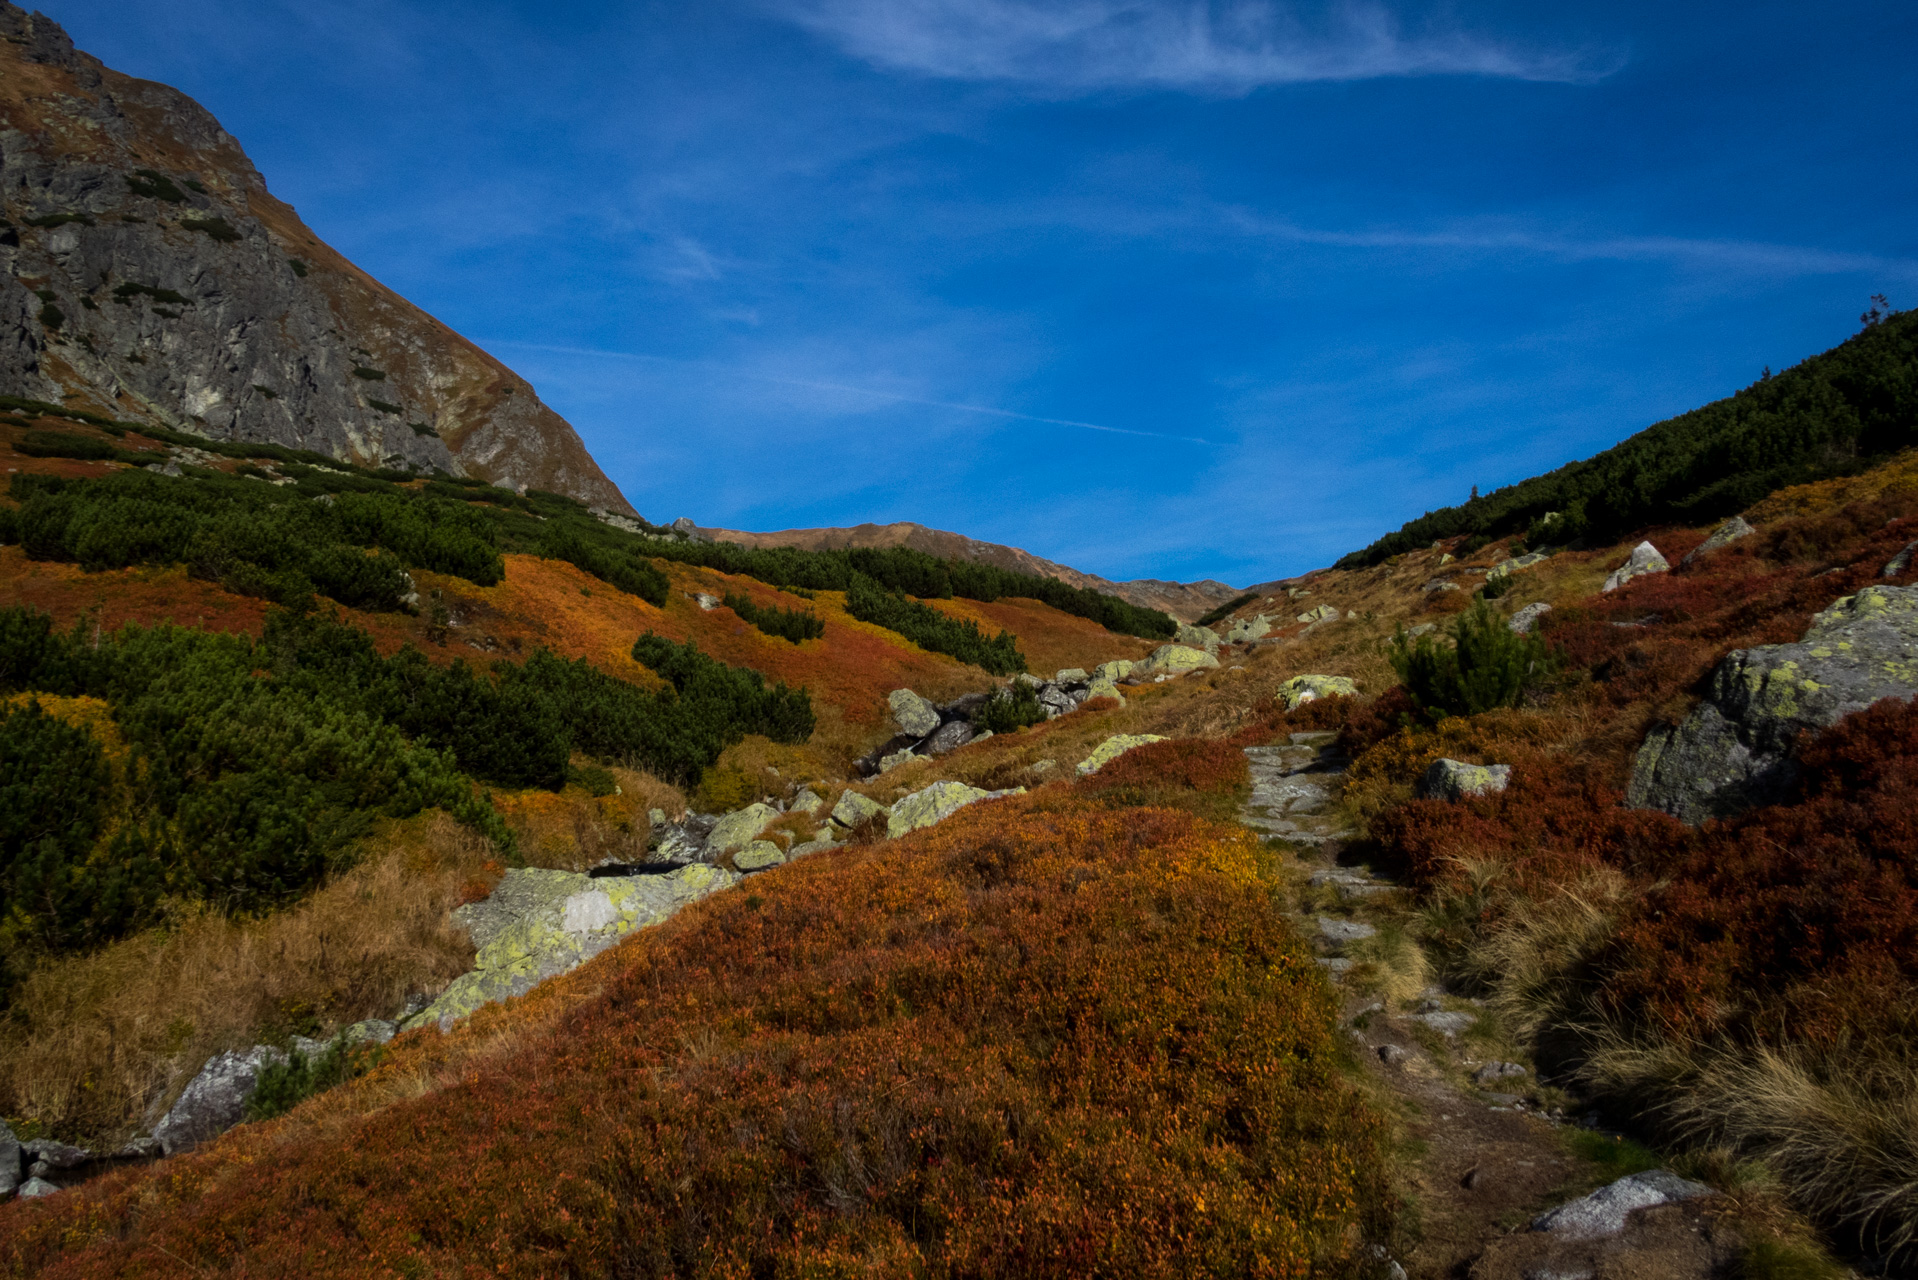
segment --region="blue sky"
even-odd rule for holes
[[[471,0],[41,0],[82,46],[122,70],[182,87],[239,136],[270,182],[334,246],[529,377],[648,518],[757,529],[911,520],[1007,543],[1111,577],[1219,578],[1240,585],[1316,568],[1424,511],[1577,458],[1844,339],[1873,292],[1918,302],[1918,4],[1346,4],[1171,0],[710,0],[689,4]]]

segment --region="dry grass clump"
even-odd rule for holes
[[[261,1276],[457,1273],[481,1258],[492,1274],[1197,1276],[1350,1274],[1370,1258],[1364,1240],[1390,1229],[1380,1124],[1342,1074],[1334,1000],[1274,902],[1258,842],[1171,810],[1100,811],[1051,788],[1043,795],[979,805],[904,841],[834,850],[756,878],[751,892],[715,896],[516,1003],[484,1009],[451,1036],[404,1036],[371,1074],[268,1124],[247,1126],[159,1170],[121,1174],[39,1204],[0,1207],[0,1256],[7,1274],[100,1279],[168,1268]]]
[[[477,880],[482,897],[498,870],[490,844],[442,813],[387,825],[364,864],[332,881],[297,907],[256,920],[230,918],[203,907],[187,909],[165,926],[81,956],[46,961],[15,989],[0,1028],[0,1113],[71,1140],[111,1149],[152,1122],[212,1054],[294,1034],[314,1034],[367,1017],[390,1017],[413,992],[434,991],[471,964],[471,947],[446,918]]]

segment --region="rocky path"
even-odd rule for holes
[[[1474,1005],[1431,985],[1412,993],[1393,992],[1418,965],[1405,934],[1410,903],[1397,885],[1348,859],[1345,848],[1353,836],[1339,805],[1346,765],[1330,733],[1300,733],[1277,745],[1247,748],[1253,790],[1240,815],[1244,825],[1288,843],[1297,854],[1291,910],[1341,994],[1349,1031],[1377,1083],[1397,1104],[1409,1227],[1384,1273],[1419,1280],[1460,1277],[1472,1280],[1697,1280],[1723,1273],[1739,1253],[1739,1240],[1722,1222],[1722,1200],[1665,1172],[1621,1180],[1581,1200],[1572,1196],[1594,1183],[1593,1167],[1566,1143],[1562,1120],[1543,1111],[1528,1071],[1517,1064],[1479,1060],[1471,1048],[1481,1015]],[[1532,1229],[1539,1215],[1571,1200],[1551,1230]]]

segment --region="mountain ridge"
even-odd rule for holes
[[[1118,582],[1071,568],[1012,546],[984,541],[905,520],[882,525],[868,522],[854,526],[754,532],[693,526],[696,534],[753,548],[791,547],[806,550],[876,547],[904,547],[949,559],[959,559],[1053,579],[1114,596],[1141,607],[1163,611],[1187,623],[1240,594],[1236,589],[1211,579],[1185,583],[1151,579]]]
[[[6,392],[220,439],[263,440],[365,463],[471,476],[509,487],[549,489],[620,514],[637,514],[568,424],[508,367],[388,288],[322,241],[287,203],[274,196],[236,138],[192,98],[168,86],[123,75],[78,49],[57,22],[0,0],[0,174],[6,189],[0,221],[0,385]]]

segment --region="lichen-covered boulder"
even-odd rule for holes
[[[1268,635],[1271,630],[1271,620],[1266,614],[1258,614],[1251,618],[1237,622],[1228,630],[1224,638],[1227,643],[1249,643]]]
[[[1088,682],[1089,678],[1088,673],[1082,668],[1063,668],[1056,673],[1053,683],[1061,685],[1083,684]]]
[[[1511,766],[1502,764],[1481,765],[1445,758],[1434,762],[1426,771],[1421,780],[1420,791],[1425,798],[1456,801],[1469,796],[1480,796],[1504,791],[1508,785],[1512,771]]]
[[[1706,697],[1678,727],[1654,729],[1638,752],[1627,797],[1631,805],[1665,810],[1690,824],[1734,814],[1750,807],[1786,798],[1798,774],[1792,750],[1801,731],[1821,729],[1884,698],[1909,698],[1918,693],[1918,587],[1872,586],[1839,600],[1815,617],[1802,642],[1734,651],[1714,671]]]
[[[1565,1240],[1593,1240],[1622,1233],[1632,1211],[1712,1195],[1709,1186],[1681,1178],[1668,1170],[1650,1170],[1628,1176],[1540,1215],[1531,1224],[1533,1231],[1546,1232]]]
[[[940,716],[935,706],[926,699],[910,689],[897,689],[890,694],[888,700],[894,720],[904,733],[922,738],[936,731],[940,724]]]
[[[1101,698],[1116,700],[1122,707],[1126,702],[1115,682],[1102,678],[1093,680],[1089,685],[1085,695],[1085,701]]]
[[[1093,681],[1103,680],[1115,683],[1129,676],[1137,664],[1131,660],[1112,660],[1098,665],[1092,672]]]
[[[21,1199],[37,1198],[55,1194],[61,1189],[54,1184],[39,1177],[31,1177],[19,1189],[18,1194]]]
[[[1614,591],[1634,578],[1668,572],[1671,567],[1662,554],[1648,541],[1643,541],[1635,547],[1627,563],[1616,570],[1607,578],[1602,588],[1604,592]]]
[[[1488,580],[1503,578],[1519,570],[1527,568],[1542,562],[1549,558],[1549,554],[1545,552],[1531,552],[1524,555],[1508,559],[1496,565],[1487,572]]]
[[[1681,566],[1688,566],[1702,557],[1734,541],[1752,534],[1756,530],[1741,516],[1735,516],[1720,525],[1699,546],[1681,558]]]
[[[1908,571],[1914,557],[1914,552],[1918,552],[1918,539],[1905,546],[1888,561],[1881,571],[1881,576],[1889,578],[1901,576]]]
[[[789,811],[817,815],[824,806],[824,799],[809,788],[803,788],[788,805]]]
[[[1341,616],[1340,611],[1334,606],[1328,604],[1318,606],[1297,616],[1297,621],[1311,625],[1338,620]]]
[[[936,824],[961,808],[996,794],[955,781],[940,781],[901,799],[891,807],[888,823],[888,836],[898,839],[912,831]]]
[[[1532,632],[1543,615],[1552,611],[1552,606],[1544,602],[1534,602],[1516,611],[1508,621],[1508,627],[1513,633],[1523,635]]]
[[[453,919],[466,927],[477,949],[474,969],[456,979],[436,1000],[404,1023],[402,1030],[435,1022],[443,1030],[484,1005],[522,994],[542,980],[570,970],[639,929],[661,922],[686,905],[738,882],[739,875],[701,862],[661,875],[592,878],[576,873],[525,868],[509,870],[488,900],[458,908]]]
[[[1220,666],[1217,657],[1201,648],[1167,643],[1159,647],[1143,662],[1135,666],[1130,674],[1134,676],[1163,674],[1171,675]]]
[[[885,812],[885,807],[866,796],[855,791],[848,790],[842,794],[831,813],[831,819],[841,827],[849,829],[859,825],[873,816]]]
[[[780,865],[787,861],[787,855],[772,841],[756,840],[734,855],[733,862],[735,869],[743,873],[759,872]]]
[[[257,1086],[259,1074],[267,1064],[285,1062],[284,1052],[267,1046],[255,1046],[250,1049],[217,1054],[204,1065],[154,1129],[153,1135],[168,1156],[184,1152],[230,1129],[244,1118],[245,1109]]]
[[[1202,649],[1208,652],[1216,652],[1220,642],[1220,636],[1211,629],[1180,622],[1175,633],[1174,642],[1180,645]]]
[[[745,808],[722,815],[713,826],[704,847],[707,857],[716,857],[730,850],[741,848],[750,842],[779,816],[775,809],[763,803],[756,803]]]
[[[1146,734],[1138,735],[1123,734],[1110,737],[1103,742],[1085,759],[1077,765],[1078,775],[1084,776],[1094,773],[1119,756],[1137,747],[1164,740],[1164,735]]]
[[[1278,695],[1287,710],[1295,710],[1305,703],[1327,697],[1356,697],[1358,692],[1355,684],[1349,677],[1308,674],[1291,678],[1279,686]]]

